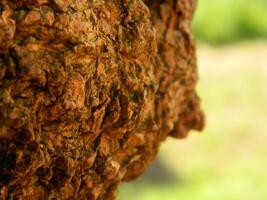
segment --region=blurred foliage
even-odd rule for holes
[[[193,30],[197,40],[204,42],[212,44],[222,44],[240,41],[240,40],[260,38],[267,38],[267,0],[198,0],[198,5],[193,23]]]

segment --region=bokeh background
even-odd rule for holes
[[[161,147],[158,159],[145,174],[134,182],[123,184],[120,188],[118,200],[257,200],[267,200],[267,71],[267,0],[199,0],[197,9],[193,23],[193,29],[198,45],[197,53],[198,57],[200,78],[197,89],[202,101],[203,109],[206,113],[207,123],[205,130],[201,133],[192,132],[187,139],[183,140],[168,139]]]

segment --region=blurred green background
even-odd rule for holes
[[[198,5],[193,24],[193,30],[195,35],[199,41],[206,42],[213,44],[227,44],[243,40],[261,38],[267,38],[267,0],[198,0]]]
[[[170,138],[162,145],[158,159],[144,175],[132,183],[125,183],[120,187],[118,200],[256,200],[267,200],[267,71],[267,0],[199,0],[193,24],[193,29],[198,45],[197,49],[200,78],[197,89],[202,101],[202,106],[207,118],[206,128],[202,133],[192,132],[186,140],[178,140]]]

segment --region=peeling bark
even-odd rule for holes
[[[192,129],[201,130],[203,126],[203,116],[200,110],[199,100],[194,90],[197,79],[195,48],[190,29],[190,23],[195,6],[195,0],[148,0],[144,2],[140,0],[100,0],[96,1],[82,0],[0,0],[0,200],[13,199],[88,199],[93,200],[114,199],[119,182],[134,178],[141,174],[154,159],[160,144],[168,136],[183,137]]]

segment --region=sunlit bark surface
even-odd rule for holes
[[[14,199],[31,200],[47,199],[68,200],[75,199],[106,200],[115,198],[118,185],[122,181],[134,178],[141,174],[154,159],[160,144],[168,136],[185,137],[189,130],[194,129],[201,130],[203,126],[203,116],[200,110],[198,98],[194,90],[197,79],[197,73],[194,42],[191,35],[190,24],[195,6],[195,0],[148,0],[144,2],[140,0],[0,0],[0,200]]]

